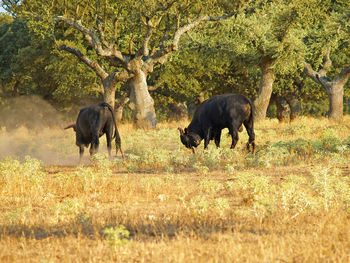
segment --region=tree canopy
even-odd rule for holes
[[[160,1],[81,1],[77,2],[61,0],[49,1],[28,0],[24,1],[8,0],[0,2],[9,13],[0,15],[0,67],[1,97],[25,94],[38,94],[54,102],[67,105],[88,97],[101,98],[105,91],[99,76],[81,62],[84,57],[88,58],[92,65],[98,65],[107,73],[136,75],[129,62],[141,54],[148,89],[155,102],[155,108],[164,107],[173,102],[197,103],[201,96],[207,98],[216,94],[229,92],[246,94],[253,100],[259,97],[259,84],[262,78],[262,62],[267,59],[271,62],[268,67],[273,71],[272,98],[292,96],[305,103],[327,99],[327,93],[303,73],[305,60],[316,70],[321,69],[327,49],[331,48],[332,67],[328,72],[329,78],[335,78],[343,68],[350,65],[349,42],[349,2],[344,0],[250,1],[207,1],[203,0],[189,1],[164,0]],[[127,79],[120,78],[115,88],[116,97],[129,96],[132,89]],[[344,85],[344,97],[350,97],[349,82]],[[112,60],[100,55],[107,52],[113,53]],[[80,51],[80,60],[70,55]],[[213,21],[227,14],[228,19]],[[199,23],[203,18],[214,23]],[[152,58],[156,63],[146,64]],[[190,26],[198,22],[194,28]]]

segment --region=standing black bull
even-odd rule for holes
[[[221,95],[215,96],[205,101],[198,106],[195,112],[192,121],[186,129],[179,128],[181,142],[194,153],[194,147],[197,147],[204,138],[204,149],[206,149],[210,141],[214,139],[217,147],[219,147],[221,134],[222,129],[227,128],[229,129],[229,133],[232,137],[231,149],[234,149],[238,140],[238,131],[242,131],[242,123],[245,127],[249,136],[249,140],[247,144],[247,149],[250,150],[250,146],[251,144],[253,153],[255,149],[255,135],[253,127],[253,106],[251,101],[245,96],[238,94],[225,94]]]
[[[82,157],[84,152],[84,146],[87,147],[91,144],[90,149],[90,155],[97,153],[99,145],[99,138],[104,134],[106,134],[108,153],[111,157],[111,142],[113,138],[115,138],[116,146],[116,152],[117,154],[119,149],[124,159],[124,155],[121,148],[121,141],[115,120],[113,110],[109,104],[105,103],[99,103],[82,109],[80,111],[76,123],[65,127],[65,129],[73,128],[76,133],[76,144],[79,148],[80,157],[80,161]],[[114,136],[113,133],[113,128],[114,130]]]

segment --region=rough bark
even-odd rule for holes
[[[254,102],[255,110],[255,119],[265,119],[268,106],[270,101],[274,79],[274,69],[272,68],[273,62],[274,62],[272,58],[268,56],[267,56],[262,59],[262,60],[260,64],[261,72],[261,80],[260,80],[258,96]]]
[[[329,100],[329,108],[328,117],[335,120],[342,120],[343,118],[343,86],[341,85],[337,85],[336,83],[332,83],[329,87],[325,87]]]
[[[182,120],[187,121],[188,117],[188,109],[186,104],[184,103],[172,102],[174,103],[169,104],[169,119],[175,120],[178,121]]]
[[[345,67],[338,75],[334,81],[326,75],[328,71],[332,64],[332,62],[330,59],[330,50],[329,48],[324,58],[323,67],[317,72],[313,70],[310,64],[304,62],[304,72],[313,80],[323,86],[327,93],[329,100],[329,108],[328,117],[334,120],[341,121],[343,118],[343,92],[344,94],[343,88],[347,81],[350,76],[350,66]]]
[[[103,97],[104,95],[104,102],[108,103],[114,110],[115,100],[115,94],[116,86],[112,81],[108,81],[108,79],[107,79],[103,81],[104,92]]]
[[[129,102],[129,98],[125,96],[121,96],[123,97],[118,98],[115,104],[115,118],[119,123],[122,120],[124,108],[127,103]]]
[[[154,105],[154,102],[148,90],[145,73],[142,70],[131,79],[129,83],[131,91],[130,94],[130,100],[132,105],[133,111],[133,118],[134,122],[138,128],[155,128],[157,122]]]
[[[277,119],[281,122],[289,122],[291,118],[291,110],[289,105],[287,101],[284,97],[279,96],[276,98],[277,114]]]
[[[297,118],[300,114],[301,110],[301,106],[300,102],[298,98],[292,95],[289,95],[285,98],[290,108],[290,120],[292,121]]]

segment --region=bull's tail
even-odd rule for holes
[[[117,135],[118,132],[116,123],[114,113],[114,112],[113,108],[110,106],[111,105],[105,102],[100,103],[101,106],[106,107],[107,107],[111,113],[114,125],[114,134],[112,139],[114,139]],[[118,135],[119,137],[119,134]]]
[[[104,102],[99,105],[106,107],[111,111],[109,112],[111,112],[114,125],[114,134],[112,139],[116,138],[115,139],[116,145],[116,154],[118,153],[118,149],[121,153],[123,158],[124,158],[124,155],[121,146],[121,139],[118,131],[113,109],[108,103]]]
[[[253,123],[252,124],[252,129],[254,125],[254,123],[255,107],[253,102],[249,99],[249,103],[251,108],[251,113],[249,117],[249,122]]]
[[[255,148],[255,141],[254,122],[255,109],[254,105],[250,99],[248,99],[248,102],[250,106],[251,110],[250,114],[246,123],[248,124],[246,125],[245,125],[249,138],[247,145],[247,149],[250,150],[250,144],[252,147],[252,151],[254,154]]]

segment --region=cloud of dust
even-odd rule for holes
[[[37,96],[20,96],[22,97],[12,98],[5,103],[7,104],[0,109],[0,160],[7,156],[18,159],[23,159],[27,155],[40,160],[46,165],[75,165],[78,161],[78,148],[75,144],[75,135],[73,130],[64,130],[65,125],[72,123],[77,116],[71,116],[68,120],[51,105],[46,101]]]

